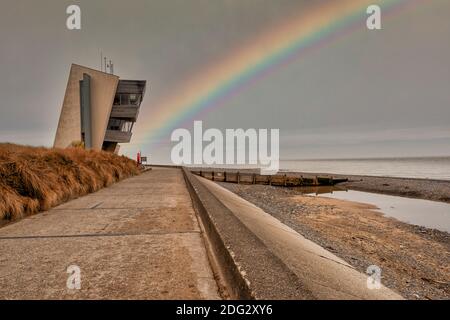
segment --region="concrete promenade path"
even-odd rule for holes
[[[0,299],[219,299],[217,286],[213,277],[190,198],[181,170],[173,168],[154,168],[139,176],[130,178],[94,193],[71,201],[52,209],[0,228]],[[68,273],[68,267],[71,272],[80,269],[81,289],[72,289],[76,282],[76,273]]]

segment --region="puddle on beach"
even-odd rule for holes
[[[450,233],[450,204],[433,201],[400,197],[380,194],[343,189],[335,186],[325,187],[304,187],[296,188],[299,192],[306,194],[369,204],[375,205],[384,215],[395,218],[406,223],[432,228]]]

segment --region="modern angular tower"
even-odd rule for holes
[[[82,142],[86,149],[101,150],[117,152],[119,143],[128,143],[131,139],[133,126],[136,121],[145,92],[146,80],[120,80],[118,76],[78,65],[72,64],[54,143],[54,147],[63,148]]]

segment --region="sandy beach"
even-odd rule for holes
[[[307,238],[321,245],[349,263],[362,272],[366,272],[368,266],[375,265],[381,267],[383,284],[409,299],[450,299],[450,233],[409,224],[383,215],[372,205],[318,196],[306,195],[294,188],[286,188],[263,185],[242,185],[219,182],[222,186],[260,207]],[[439,201],[449,202],[450,181],[362,176],[347,176],[350,181],[339,185],[344,188]]]

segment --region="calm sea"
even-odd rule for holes
[[[399,177],[418,178],[425,178],[443,180],[450,180],[450,157],[426,157],[422,158],[400,158],[366,159],[348,159],[326,160],[282,160],[280,163],[280,169],[284,171],[295,171],[304,172],[344,174]]]

